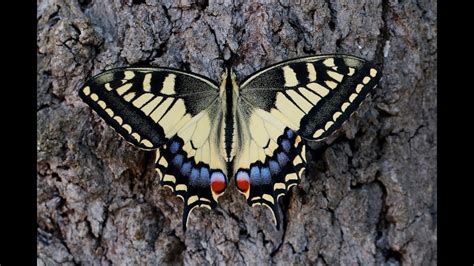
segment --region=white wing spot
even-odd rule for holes
[[[321,136],[325,131],[322,129],[320,129],[316,131],[313,135],[314,138],[317,138]]]
[[[105,109],[106,107],[106,103],[104,101],[100,100],[99,99],[98,104],[102,109]]]
[[[332,121],[328,121],[330,122],[327,122],[325,126],[325,130],[328,130],[334,123]]]
[[[285,182],[287,182],[291,180],[298,180],[298,177],[296,173],[289,173],[291,174],[287,174],[285,177]]]
[[[297,164],[302,163],[302,161],[300,157],[299,156],[295,156],[295,159],[293,161],[293,165],[299,165]]]
[[[273,189],[276,190],[281,189],[285,189],[286,187],[284,183],[275,183]]]
[[[355,72],[355,68],[349,67],[349,69],[348,76],[352,76]]]
[[[111,117],[115,116],[114,115],[114,113],[110,108],[106,108],[108,109],[105,109],[105,112]]]
[[[284,73],[285,85],[283,86],[288,87],[293,87],[299,84],[298,83],[298,82],[295,71],[290,67],[288,66],[286,66],[282,68],[282,69]]]
[[[264,194],[263,193],[262,198],[272,203],[273,204],[274,204],[274,200],[272,196],[268,194]]]
[[[115,115],[114,120],[118,122],[117,123],[121,125],[123,122],[122,118],[120,116],[116,116]]]
[[[340,112],[336,112],[333,116],[333,121],[334,121],[338,120],[336,119],[339,118],[340,114],[341,115],[343,114]]]
[[[131,125],[125,124],[121,126],[130,134],[132,133],[132,130],[130,126]]]
[[[176,186],[176,191],[187,191],[187,186],[183,184],[180,184]]]
[[[364,77],[363,82],[362,80],[363,84],[367,84],[370,80],[370,77]]]
[[[90,97],[93,101],[97,101],[99,99],[97,94],[93,93],[92,93]]]
[[[135,75],[133,71],[125,71],[124,74],[124,79],[128,80],[132,79]]]
[[[162,156],[158,163],[160,165],[165,166],[163,167],[168,167],[168,163],[166,159],[163,157]]]
[[[351,102],[353,102],[357,96],[359,94],[354,93],[350,95],[349,100]]]
[[[89,95],[91,91],[90,92],[90,88],[91,87],[87,86],[83,89],[83,93],[87,96],[89,96]]]
[[[350,105],[350,103],[348,102],[346,102],[342,104],[341,109],[343,113]]]
[[[373,68],[371,69],[370,70],[370,75],[371,77],[375,77],[377,73],[377,70]]]
[[[147,92],[151,91],[151,79],[152,75],[151,73],[147,73],[144,78],[143,83],[143,87],[144,91],[148,91]]]
[[[195,195],[194,195],[190,197],[189,196],[187,204],[190,205],[195,202],[199,200],[199,197]]]
[[[175,93],[175,81],[176,75],[174,74],[169,74],[165,79],[163,83],[163,87],[161,91],[162,94],[170,95],[174,95]]]
[[[136,93],[135,92],[131,92],[129,93],[124,96],[123,95],[123,99],[127,101],[128,102],[129,102],[134,98],[135,98]]]
[[[149,148],[153,147],[153,145],[149,140],[145,139],[143,139],[140,143]]]
[[[176,178],[173,175],[165,174],[162,180],[162,181],[166,182],[170,182],[174,183],[176,182]]]
[[[132,133],[131,135],[135,140],[139,142],[141,138],[139,134],[135,132],[136,133]]]
[[[311,82],[316,80],[317,76],[316,75],[316,71],[313,64],[312,63],[308,63],[306,64],[308,73],[308,78]]]
[[[324,65],[328,67],[333,67],[335,66],[334,59],[335,58],[327,58],[329,59],[325,59],[323,62]]]

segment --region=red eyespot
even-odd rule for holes
[[[221,193],[225,190],[226,186],[226,184],[225,179],[223,174],[219,172],[214,172],[211,176],[211,188],[213,192],[217,194]]]
[[[237,186],[239,190],[245,193],[249,190],[250,186],[250,182],[248,173],[243,171],[241,171],[237,173],[236,178]]]

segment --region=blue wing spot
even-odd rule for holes
[[[237,172],[236,177],[238,179],[249,179],[249,176],[247,172],[243,170],[241,170]]]
[[[250,170],[250,178],[252,181],[256,181],[258,182],[260,178],[260,168],[259,170],[258,166],[253,166]]]
[[[183,176],[188,176],[190,174],[192,165],[191,166],[191,162],[187,162],[183,164],[180,171]]]
[[[261,177],[264,184],[269,184],[271,181],[270,169],[267,167],[263,167],[261,170]]]
[[[209,179],[209,174],[210,176],[209,169],[205,167],[202,167],[200,173],[200,177],[201,177],[200,179],[208,181]]]
[[[178,168],[183,164],[184,156],[181,154],[177,154],[173,159],[172,161],[174,165]]]
[[[280,166],[283,167],[289,162],[289,158],[288,157],[285,153],[281,152],[280,151],[277,155],[277,159]]]
[[[281,142],[282,147],[285,152],[289,153],[289,152],[291,148],[291,144],[290,144],[289,140],[285,139]]]
[[[177,153],[180,148],[180,143],[176,141],[173,141],[170,146],[170,152],[174,154]]]
[[[275,176],[279,174],[281,170],[280,166],[279,165],[276,161],[272,160],[269,160],[269,166],[271,175],[274,175]]]
[[[209,169],[205,167],[197,168],[193,167],[191,171],[191,174],[189,179],[191,184],[195,186],[204,187],[209,185],[210,184],[209,173]]]
[[[294,135],[294,132],[290,129],[289,128],[286,132],[287,137],[290,139],[292,139]]]
[[[196,181],[199,177],[200,172],[199,169],[195,168],[192,168],[191,172],[190,179]]]

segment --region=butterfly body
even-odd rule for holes
[[[249,206],[262,205],[268,207],[272,212],[276,226],[280,224],[278,199],[299,182],[306,166],[306,155],[305,141],[320,141],[338,129],[358,107],[362,101],[376,85],[381,75],[373,65],[357,57],[342,55],[325,55],[299,58],[280,63],[256,72],[239,84],[231,69],[227,69],[222,76],[220,86],[202,76],[173,69],[161,68],[125,68],[106,71],[89,80],[80,92],[81,98],[124,138],[134,145],[146,150],[156,150],[156,169],[162,185],[169,188],[184,201],[183,227],[188,223],[189,213],[196,207],[214,208],[233,177],[238,190],[246,197]]]

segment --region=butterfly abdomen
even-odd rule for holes
[[[237,83],[235,79],[235,76],[232,71],[228,69],[225,73],[223,79],[221,86],[221,90],[225,91],[221,94],[223,98],[222,101],[226,104],[223,106],[224,118],[224,122],[222,131],[223,135],[225,153],[225,157],[228,163],[232,160],[235,155],[236,151],[237,139],[236,108],[236,102],[238,90]]]
[[[226,105],[225,110],[226,108],[225,119],[225,144],[226,156],[228,161],[231,160],[232,144],[233,142],[235,126],[234,127],[235,121],[233,113],[234,106],[232,94],[232,83],[230,79],[230,75],[227,75],[226,86]]]

